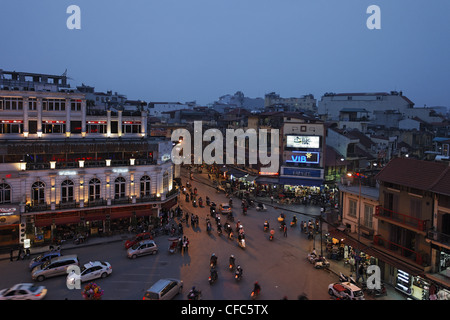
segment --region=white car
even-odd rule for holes
[[[21,283],[13,286],[11,288],[0,290],[0,300],[39,300],[45,297],[47,293],[47,289],[43,286],[37,286],[31,283]]]
[[[108,276],[112,273],[112,269],[111,265],[107,262],[97,261],[93,261],[95,262],[90,262],[86,264],[80,268],[80,275],[73,271],[67,276],[67,285],[73,285],[79,280],[83,282],[89,281],[98,278],[104,278]]]
[[[331,296],[334,296],[342,299],[355,300],[365,300],[363,292],[359,287],[349,282],[336,282],[338,283],[333,283],[328,286],[328,291]]]

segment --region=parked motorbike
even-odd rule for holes
[[[379,289],[375,289],[377,288],[371,289],[365,288],[364,290],[367,294],[372,296],[374,297],[378,297],[387,295],[387,291],[383,283],[381,283],[381,288]]]
[[[265,211],[267,210],[266,206],[262,203],[258,203],[257,207],[256,205],[256,210],[259,211]]]
[[[341,272],[340,271],[339,280],[341,282],[350,282],[352,284],[357,285],[357,284],[353,277],[351,276],[353,275],[347,276],[345,275]]]

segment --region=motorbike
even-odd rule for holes
[[[218,276],[216,269],[213,266],[213,268],[211,268],[210,275],[208,279],[210,285],[212,285],[216,280],[217,282]]]
[[[230,271],[233,271],[235,268],[235,263],[234,259],[230,259],[229,268]]]
[[[264,224],[264,232],[267,232],[269,229],[269,225],[268,224]]]
[[[256,205],[256,210],[259,211],[265,211],[267,210],[266,206],[262,203],[258,203],[257,207]]]
[[[387,291],[383,283],[381,283],[381,285],[380,289],[375,289],[377,288],[371,289],[365,288],[364,290],[367,294],[372,296],[374,297],[378,297],[387,295]]]
[[[244,207],[243,210],[243,215],[247,215],[247,207]]]
[[[187,298],[189,300],[200,300],[201,298],[201,291],[194,291],[192,290],[188,293]]]
[[[186,194],[185,201],[188,202],[189,202],[189,194]]]
[[[82,235],[78,235],[75,239],[74,237],[73,243],[78,245],[79,244],[83,243],[87,241],[87,238],[86,237]]]
[[[328,260],[324,257],[319,257],[313,266],[317,269],[325,268],[329,268],[330,264]]]
[[[354,279],[351,275],[349,276],[344,275],[342,272],[340,272],[339,279],[340,282],[350,282],[352,284],[357,285],[356,281]]]
[[[208,233],[210,233],[212,228],[210,221],[208,219],[206,227]]]
[[[195,199],[191,202],[193,203],[193,207],[197,207],[197,201]]]
[[[203,200],[201,199],[199,199],[199,207],[202,208],[203,208]]]
[[[230,197],[229,201],[229,205],[232,209],[233,206],[232,203],[232,199]]]
[[[206,197],[206,205],[209,206],[210,206],[210,201],[209,197]]]
[[[238,243],[238,244],[241,248],[245,248],[246,244],[245,246],[245,239],[241,239]]]
[[[217,228],[217,232],[219,236],[222,234],[222,229],[220,224],[218,224]]]
[[[256,289],[258,290],[253,290],[251,293],[251,299],[254,300],[258,298],[260,294],[260,289]]]
[[[240,270],[236,270],[235,273],[235,279],[236,281],[240,281],[242,278],[242,272]]]

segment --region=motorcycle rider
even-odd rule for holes
[[[264,231],[270,230],[269,229],[269,224],[267,220],[264,222]]]
[[[213,281],[217,280],[218,276],[217,270],[216,270],[215,266],[212,266],[210,270],[210,276],[212,281]]]
[[[243,271],[243,270],[239,264],[236,268],[236,273],[234,274],[236,274],[238,279],[240,279],[242,277]]]
[[[193,286],[188,295],[189,300],[190,299],[194,299],[199,296],[200,292],[198,289],[197,291],[195,286]]]
[[[235,265],[235,259],[234,255],[231,255],[229,259],[230,270],[231,269],[233,269]]]
[[[274,237],[275,232],[273,228],[270,230],[270,239],[271,241]]]
[[[260,295],[259,294],[261,290],[261,288],[258,282],[255,282],[254,285],[253,293],[256,295]]]
[[[217,259],[218,259],[216,255],[214,254],[216,253],[213,253],[210,259],[210,264],[213,268],[214,267],[217,265]]]

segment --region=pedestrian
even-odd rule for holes
[[[287,225],[285,224],[283,228],[284,233],[284,237],[287,237]]]
[[[17,261],[19,261],[21,257],[22,253],[22,249],[19,247],[17,259]]]
[[[351,272],[355,272],[355,260],[353,255],[351,255],[349,259],[350,271]]]
[[[11,248],[10,253],[10,261],[13,261],[14,248]]]
[[[271,196],[271,204],[273,204],[274,199],[272,194]]]
[[[359,266],[357,274],[358,274],[357,277],[356,282],[359,282],[359,278],[362,278],[362,282],[364,282],[364,264],[362,263],[360,263]]]

